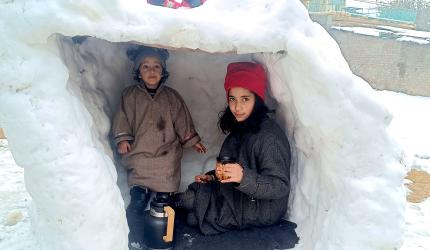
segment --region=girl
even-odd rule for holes
[[[268,109],[264,103],[265,95],[266,75],[263,68],[260,64],[248,62],[229,63],[224,85],[227,97],[228,106],[219,120],[219,126],[224,133],[228,133],[220,151],[220,158],[236,159],[235,163],[228,163],[224,165],[217,163],[216,169],[204,175],[199,175],[195,177],[196,182],[190,185],[186,191],[176,196],[176,205],[184,208],[189,212],[187,220],[190,225],[198,226],[203,234],[213,234],[255,226],[267,226],[277,223],[286,214],[290,187],[289,175],[290,157],[290,150],[288,140],[281,128],[271,119],[267,115]]]

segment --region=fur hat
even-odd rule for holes
[[[140,47],[127,50],[127,55],[130,60],[134,63],[133,69],[138,70],[142,61],[147,57],[155,57],[159,59],[162,67],[165,72],[166,70],[166,61],[169,57],[169,52],[165,49],[154,48],[152,47],[140,46]]]
[[[231,88],[236,87],[241,87],[247,89],[258,95],[264,102],[265,98],[266,78],[266,74],[264,69],[262,65],[257,63],[249,62],[237,62],[235,63],[230,63],[227,68],[224,86],[228,100],[228,93]]]

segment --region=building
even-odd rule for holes
[[[336,11],[340,11],[345,7],[346,1],[347,0],[304,0],[302,1],[309,11],[310,12],[325,12]]]
[[[416,20],[416,29],[419,30],[426,31],[430,31],[430,7],[428,8],[419,9],[417,13]]]

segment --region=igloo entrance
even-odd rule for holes
[[[135,43],[114,43],[92,37],[83,36],[67,37],[60,35],[55,35],[51,39],[56,42],[60,49],[63,62],[68,68],[69,76],[67,87],[74,96],[86,107],[93,122],[91,129],[103,147],[106,153],[114,160],[118,174],[118,183],[127,208],[129,197],[125,169],[121,167],[116,153],[112,152],[110,133],[110,127],[120,99],[122,90],[128,86],[136,84],[133,78],[132,63],[125,54],[128,48],[139,46]],[[170,76],[166,84],[179,92],[184,99],[191,112],[196,128],[208,150],[205,155],[198,154],[192,150],[185,150],[182,165],[182,172],[181,191],[194,180],[194,176],[213,169],[224,136],[217,127],[219,113],[225,108],[225,94],[223,85],[226,67],[228,63],[236,61],[251,61],[257,59],[254,54],[237,55],[233,53],[229,54],[215,54],[177,49],[169,49],[170,57],[167,62],[167,66]],[[266,102],[276,115],[277,102],[268,95]],[[135,221],[138,217],[132,217]],[[115,146],[112,151],[116,151]]]
[[[68,88],[85,106],[94,121],[92,128],[107,152],[114,157],[111,151],[109,136],[112,117],[117,108],[121,92],[126,87],[136,83],[133,79],[132,64],[126,55],[127,48],[140,45],[133,43],[112,43],[104,40],[91,37],[67,37],[56,34],[55,39],[61,50],[61,58],[69,70]],[[167,63],[170,76],[166,84],[178,91],[187,103],[197,129],[208,151],[205,155],[200,155],[191,150],[185,150],[183,159],[181,188],[190,183],[195,175],[211,168],[224,137],[217,127],[218,115],[225,107],[225,93],[223,87],[226,67],[228,63],[236,61],[252,61],[255,57],[251,54],[238,55],[234,54],[214,54],[177,49],[169,49],[170,57]],[[119,182],[123,195],[125,188],[123,175],[125,171],[121,168],[117,168],[120,175]],[[270,108],[275,110],[277,105],[275,100],[269,97],[267,102]]]

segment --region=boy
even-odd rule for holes
[[[136,50],[129,50],[127,54],[134,64],[135,79],[140,83],[129,87],[123,91],[120,106],[114,118],[112,130],[115,142],[122,157],[122,162],[128,173],[128,183],[130,187],[131,201],[127,210],[141,214],[147,206],[150,191],[157,192],[157,196],[178,191],[181,176],[180,165],[183,148],[192,147],[199,153],[206,153],[206,148],[200,143],[201,139],[195,130],[191,116],[185,103],[177,91],[163,84],[169,75],[166,69],[166,61],[169,55],[167,50],[147,47],[141,47]]]

